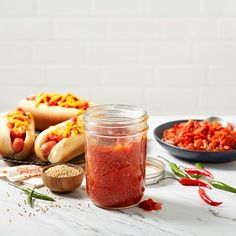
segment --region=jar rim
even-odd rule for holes
[[[101,126],[106,127],[111,126],[111,128],[114,123],[117,125],[122,126],[127,126],[143,122],[147,120],[147,112],[143,109],[139,107],[133,105],[117,104],[105,104],[103,105],[98,105],[89,107],[85,112],[84,117],[85,123],[87,122]]]
[[[163,178],[165,175],[165,167],[166,169],[165,163],[164,163],[156,158],[155,157],[147,156],[146,163],[146,169],[145,184],[148,185],[157,184],[159,179]],[[148,169],[151,172],[149,173],[148,174]]]

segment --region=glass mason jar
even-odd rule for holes
[[[88,108],[85,113],[85,132],[86,180],[86,188],[88,195],[95,205],[106,208],[122,208],[129,207],[136,204],[141,200],[145,189],[144,185],[146,161],[147,131],[147,113],[142,109],[134,106],[126,105],[102,105]]]

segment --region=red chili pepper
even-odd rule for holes
[[[194,186],[205,187],[211,189],[211,186],[205,182],[202,181],[197,179],[184,178],[180,178],[180,179],[170,176],[163,178],[158,181],[158,182],[166,179],[173,179],[177,180],[180,184],[187,186]]]
[[[194,179],[184,178],[180,178],[182,179],[177,179],[179,182],[180,183],[183,185],[192,186],[198,186],[205,187],[211,189],[211,186],[208,184],[200,180]]]
[[[204,169],[190,168],[186,168],[184,169],[187,174],[192,175],[197,174],[206,176],[212,179],[214,179],[214,177],[209,171]]]
[[[222,204],[224,202],[216,202],[211,199],[210,198],[206,193],[204,189],[200,188],[199,187],[199,191],[198,191],[200,196],[202,200],[206,202],[208,204],[212,206],[218,206]]]

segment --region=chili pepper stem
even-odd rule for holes
[[[200,169],[204,169],[204,165],[201,163],[197,162],[196,164],[195,162],[195,167],[199,168]]]
[[[190,176],[186,173],[184,171],[180,170],[179,166],[176,165],[176,163],[170,161],[161,156],[157,156],[161,158],[167,162],[168,162],[169,165],[173,173],[177,176],[183,178],[190,178]]]
[[[236,193],[236,188],[233,187],[229,185],[219,181],[215,180],[208,180],[208,184],[209,182],[213,187],[221,190],[228,191],[234,193]]]

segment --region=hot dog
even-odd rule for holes
[[[83,153],[84,151],[84,145],[83,122],[83,118],[80,114],[80,116],[75,116],[68,120],[59,124],[50,127],[39,134],[35,142],[35,152],[38,157],[44,161],[48,161],[52,163],[62,163],[66,162]]]
[[[33,117],[31,113],[23,111],[21,108],[17,108],[16,110],[0,117],[0,155],[13,159],[20,160],[26,160],[31,153],[34,143],[35,139],[35,129]]]
[[[35,120],[35,127],[39,130],[43,130],[49,127],[57,124],[67,120],[72,117],[76,115],[82,114],[92,104],[87,101],[80,99],[73,95],[69,93],[64,94],[44,93],[39,94],[30,96],[20,101],[19,106],[25,110],[31,112]]]

